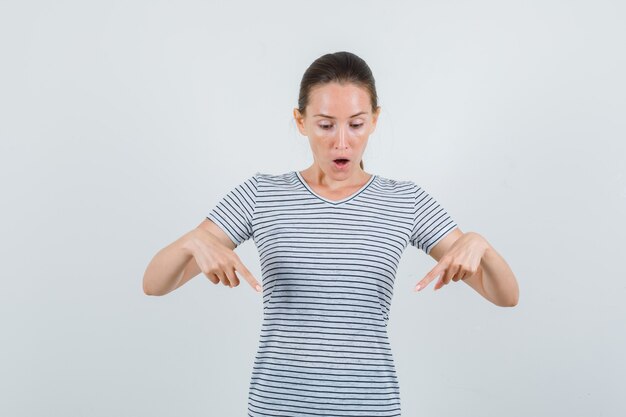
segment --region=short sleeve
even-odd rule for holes
[[[437,200],[417,184],[413,183],[415,190],[414,215],[414,220],[412,234],[409,242],[414,246],[428,254],[432,248],[437,243],[457,226],[456,222],[440,204]]]
[[[258,184],[258,172],[256,174],[239,184],[231,190],[211,209],[206,217],[218,225],[229,237],[237,247],[253,235],[252,220],[256,205]]]

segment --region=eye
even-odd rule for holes
[[[319,124],[319,127],[323,128],[321,129],[327,130],[331,128],[332,126],[332,124]],[[360,124],[350,124],[351,127],[357,129],[363,126],[363,123],[358,123]]]

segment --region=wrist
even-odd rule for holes
[[[181,251],[183,251],[185,255],[190,256],[194,256],[197,238],[198,229],[193,229],[187,233],[181,238],[180,247]]]
[[[487,255],[488,252],[492,252],[493,248],[487,240],[481,235],[475,232],[467,232],[464,234],[470,235],[475,243],[475,245],[479,246],[482,250],[483,256]]]

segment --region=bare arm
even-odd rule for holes
[[[430,251],[430,255],[437,263],[454,243],[459,238],[464,234],[458,226],[455,229],[437,243]],[[482,296],[489,301],[492,301],[485,290],[483,283],[483,269],[481,264],[478,268],[477,273],[463,280],[467,284]]]
[[[511,307],[518,304],[519,296],[519,289],[517,281],[511,269],[502,256],[498,254],[494,248],[485,240],[481,236],[487,247],[474,274],[462,280],[489,301],[498,306],[507,307]],[[458,227],[442,239],[431,249],[430,256],[438,262],[450,249],[456,241],[466,234],[461,231]],[[477,234],[473,232],[466,232],[470,234]]]
[[[234,244],[222,230],[209,219],[206,219],[194,229],[188,232],[172,243],[160,250],[149,263],[143,277],[143,292],[148,295],[164,295],[178,288],[197,275],[202,271],[193,256],[192,247],[203,234],[209,233],[222,244],[231,250],[235,248]]]

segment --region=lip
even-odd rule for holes
[[[351,163],[351,162],[349,159],[345,158],[343,159],[347,159],[347,162],[345,164],[341,165],[337,164],[333,159],[333,164],[336,169],[342,170],[346,170]],[[340,159],[342,158],[337,158]]]

